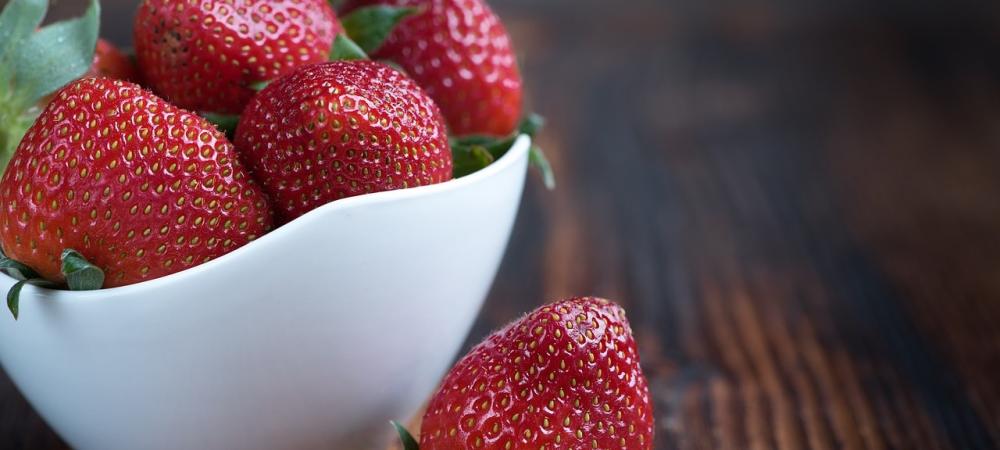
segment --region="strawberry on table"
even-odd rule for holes
[[[252,85],[277,78],[302,66],[325,61],[335,36],[342,29],[327,0],[242,0],[238,1],[208,0],[195,1],[159,0],[144,0],[139,7],[134,25],[134,40],[139,64],[144,80],[155,91],[178,106],[191,110],[227,114],[238,114],[254,94]]]
[[[587,449],[644,450],[652,448],[653,419],[647,384],[639,364],[639,358],[628,321],[622,308],[604,299],[592,298],[572,298],[539,308],[490,336],[459,361],[446,376],[438,392],[432,397],[422,421],[419,447],[423,450],[482,449],[489,450]],[[411,441],[406,448],[412,449],[417,446]]]
[[[367,60],[329,62],[306,67],[272,83],[257,95],[247,107],[236,131],[235,144],[241,155],[272,200],[279,221],[286,222],[328,202],[355,195],[439,183],[452,178],[452,160],[444,122],[435,104],[411,79],[387,65]]]
[[[417,8],[417,13],[402,20],[385,42],[372,53],[373,58],[390,60],[398,64],[424,88],[440,107],[454,135],[480,134],[504,137],[514,131],[522,114],[522,80],[507,31],[498,17],[483,0],[348,0],[344,11],[351,12],[359,7],[382,4]]]
[[[23,138],[0,182],[0,244],[8,257],[29,267],[51,282],[65,282],[63,251],[73,249],[106,273],[105,287],[122,286],[163,276],[209,261],[241,246],[268,231],[272,218],[265,198],[241,164],[231,143],[213,126],[200,117],[176,107],[133,84],[105,78],[86,78],[69,84],[56,95]]]

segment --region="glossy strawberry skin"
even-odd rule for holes
[[[274,82],[258,94],[246,108],[236,132],[235,146],[273,201],[276,214],[282,222],[291,220],[319,206],[335,200],[363,194],[440,183],[452,177],[452,159],[444,121],[432,100],[410,79],[387,65],[370,61],[335,61],[307,67]]]
[[[373,57],[395,61],[425,89],[441,108],[454,135],[479,134],[505,136],[513,132],[522,114],[522,80],[508,34],[500,19],[483,0],[350,0],[346,10],[374,4],[420,7],[423,12],[402,21],[394,30],[384,45],[375,52]]]
[[[99,76],[126,81],[137,82],[138,78],[137,70],[131,59],[111,43],[103,39],[98,39],[94,56],[93,64],[90,70],[85,76]]]
[[[195,2],[168,0],[145,0],[138,9],[134,27],[134,39],[139,65],[145,82],[157,93],[178,106],[189,110],[231,114],[239,114],[255,92],[248,86],[256,82],[273,80],[302,66],[327,60],[333,39],[342,29],[327,0],[242,0],[238,2],[218,0],[203,0]]]
[[[624,310],[609,301],[595,298],[573,298],[542,307],[490,336],[459,361],[445,378],[438,393],[432,398],[422,422],[420,445],[421,450],[484,449],[614,449],[643,450],[652,448],[653,420],[646,379],[641,371],[636,347]]]
[[[136,85],[106,78],[85,78],[67,85],[56,95],[24,137],[0,182],[0,244],[8,256],[29,266],[51,281],[62,282],[59,257],[64,248],[73,248],[106,272],[105,287],[122,286],[167,275],[202,263],[222,255],[265,233],[271,226],[271,214],[263,194],[239,162],[233,146],[211,124],[156,97]]]

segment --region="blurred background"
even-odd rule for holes
[[[910,0],[842,1],[491,0],[505,20],[522,60],[531,107],[550,119],[540,139],[557,171],[559,189],[549,192],[532,176],[511,245],[484,312],[466,345],[541,303],[572,295],[600,295],[622,302],[629,312],[656,405],[656,449],[912,449],[987,449],[1000,447],[1000,131],[1000,2],[926,2]],[[64,447],[4,376],[0,375],[0,447],[32,449]],[[128,47],[135,0],[104,0],[103,36]],[[84,8],[81,0],[55,1],[56,17],[72,16]]]

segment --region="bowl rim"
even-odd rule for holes
[[[166,284],[179,282],[181,278],[188,277],[209,270],[220,264],[225,264],[258,246],[259,242],[280,239],[324,215],[371,205],[407,200],[412,198],[457,190],[478,183],[506,170],[527,153],[531,147],[531,137],[525,134],[520,134],[506,153],[488,166],[469,175],[437,184],[365,194],[332,201],[313,210],[281,226],[234,250],[205,263],[177,272],[157,278],[129,285],[88,291],[72,291],[61,289],[53,289],[27,284],[21,292],[22,301],[30,293],[53,300],[67,300],[78,301],[92,299],[103,299],[113,295],[126,295],[146,290],[158,288]],[[0,271],[0,279],[8,283],[13,283],[19,281]]]

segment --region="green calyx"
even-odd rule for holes
[[[534,138],[544,125],[544,118],[539,115],[532,113],[523,119],[517,130],[509,136],[500,138],[489,136],[470,135],[451,139],[450,143],[452,149],[454,170],[453,177],[458,178],[468,175],[484,168],[505,154],[520,135],[527,135]],[[529,162],[540,171],[545,187],[550,190],[554,189],[556,185],[555,176],[550,164],[540,147],[533,143],[529,153]]]
[[[368,55],[378,49],[389,36],[395,27],[405,18],[418,12],[418,8],[408,7],[396,7],[384,5],[377,5],[359,8],[340,18],[345,32],[337,35],[334,40],[328,59],[332,61],[343,60],[362,60],[369,59]]]
[[[404,426],[395,421],[390,421],[391,424],[395,429],[400,439],[400,442],[404,450],[419,450],[419,445],[415,438],[412,436]]]
[[[368,56],[362,48],[345,34],[338,34],[333,42],[329,56],[329,61],[368,60]]]
[[[61,270],[69,289],[74,291],[95,290],[102,289],[105,277],[104,273],[101,269],[89,262],[78,252],[72,249],[65,249],[61,255]],[[56,288],[61,286],[41,277],[35,270],[24,264],[8,257],[0,251],[0,270],[18,281],[10,289],[7,294],[7,306],[16,321],[19,316],[19,295],[24,286],[28,284],[49,288]]]
[[[0,165],[0,169],[4,168],[22,137],[40,112],[37,103],[63,86],[85,74],[92,64],[99,30],[100,5],[98,0],[91,0],[88,8],[82,16],[48,25],[39,29],[48,8],[48,0],[10,0],[0,14]]]
[[[373,53],[380,47],[389,36],[394,28],[404,19],[419,12],[418,8],[412,7],[397,7],[385,5],[376,5],[359,8],[340,19],[347,35],[366,53]]]
[[[229,139],[233,139],[240,117],[236,115],[209,113],[201,113],[201,116],[209,122],[216,126],[217,129],[226,135]]]
[[[103,286],[105,278],[104,272],[98,267],[92,264],[76,251],[71,249],[67,249],[62,252],[61,259],[62,261],[61,270],[66,279],[69,289],[74,291],[95,290],[99,289]]]

